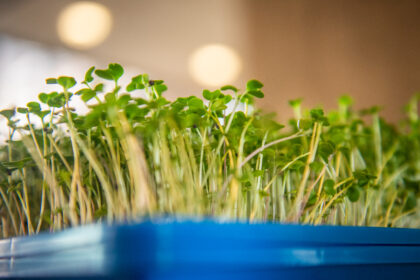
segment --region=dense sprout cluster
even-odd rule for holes
[[[147,74],[136,76],[125,88],[118,84],[124,68],[117,64],[110,64],[106,70],[91,68],[86,73],[82,89],[72,92],[76,82],[72,77],[47,78],[47,84],[58,84],[62,90],[39,94],[38,102],[29,102],[26,107],[4,110],[0,112],[8,121],[9,139],[0,149],[0,207],[2,236],[33,234],[45,229],[56,230],[71,226],[99,221],[127,221],[162,215],[205,217],[211,216],[231,220],[268,221],[319,224],[420,227],[420,216],[417,204],[420,185],[420,122],[417,109],[419,96],[414,96],[407,108],[407,118],[396,127],[379,118],[377,107],[357,112],[351,109],[352,101],[348,96],[339,99],[338,110],[325,114],[322,109],[302,110],[300,100],[290,101],[295,116],[286,127],[275,121],[272,116],[255,109],[254,98],[263,98],[262,83],[256,80],[249,81],[243,91],[228,85],[215,91],[203,90],[203,99],[193,96],[167,101],[161,94],[168,89],[162,80],[150,80]],[[79,98],[88,104],[89,110],[85,115],[78,114],[71,106],[71,100]],[[113,90],[104,93],[104,80],[114,82]],[[18,120],[18,114],[28,119],[23,125]],[[142,91],[143,98],[136,97],[132,91]],[[33,124],[36,117],[40,125]]]

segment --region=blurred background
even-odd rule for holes
[[[388,120],[395,121],[402,117],[402,108],[412,94],[420,90],[420,0],[354,0],[350,1],[330,0],[319,1],[307,0],[114,0],[101,1],[0,0],[0,108],[22,105],[48,89],[44,78],[65,75],[75,76],[81,82],[86,70],[92,65],[105,68],[109,62],[117,62],[125,66],[128,81],[135,74],[147,73],[154,79],[164,79],[170,89],[165,97],[172,99],[178,96],[200,95],[203,88],[214,89],[225,84],[233,84],[243,88],[247,80],[254,78],[261,80],[265,85],[266,98],[258,102],[260,107],[277,113],[280,121],[292,116],[287,101],[302,96],[305,107],[321,105],[333,109],[339,96],[349,94],[355,97],[357,109],[379,104],[384,107],[383,114]]]

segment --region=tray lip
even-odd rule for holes
[[[67,229],[56,233],[43,233],[33,236],[8,238],[0,241],[0,261],[4,262],[0,270],[0,276],[22,276],[27,272],[18,270],[30,260],[34,260],[40,263],[37,272],[42,276],[40,268],[44,267],[47,274],[56,273],[53,269],[48,271],[48,259],[63,255],[65,260],[87,248],[101,248],[101,261],[95,262],[96,270],[90,271],[88,275],[108,275],[128,269],[146,268],[150,271],[157,271],[162,267],[182,267],[187,268],[196,265],[203,267],[209,262],[219,268],[229,265],[239,268],[302,267],[380,265],[389,264],[402,265],[413,264],[420,267],[420,229],[337,226],[320,225],[320,226],[273,223],[228,222],[212,219],[201,220],[193,219],[176,219],[167,218],[146,220],[140,223],[94,224]],[[197,250],[194,244],[199,244],[211,237],[209,244],[205,244]],[[255,259],[242,255],[241,251],[259,256]],[[75,271],[69,268],[65,275],[71,275]],[[86,265],[81,263],[81,268],[87,274]],[[363,242],[355,242],[361,238],[366,238]]]
[[[420,246],[420,228],[394,228],[340,225],[324,225],[292,224],[272,222],[262,222],[230,221],[212,218],[208,219],[168,217],[148,219],[140,222],[126,223],[115,223],[111,224],[103,223],[96,223],[69,228],[56,232],[42,232],[38,234],[29,236],[18,236],[4,239],[0,239],[0,259],[2,250],[7,247],[13,247],[17,244],[29,242],[33,241],[38,242],[47,238],[53,241],[59,241],[62,239],[76,239],[80,236],[85,236],[87,230],[97,234],[102,234],[100,238],[94,237],[85,241],[100,242],[114,238],[116,233],[129,230],[159,231],[172,230],[178,227],[187,227],[192,230],[198,230],[204,227],[214,230],[243,231],[248,234],[255,234],[259,232],[266,232],[274,234],[279,233],[300,233],[303,235],[287,235],[283,238],[275,236],[277,240],[287,240],[316,242],[320,237],[315,235],[322,234],[330,235],[336,238],[325,239],[322,243],[333,244],[341,240],[338,244],[373,245],[379,245]],[[350,241],[361,236],[370,238],[358,242]]]
[[[0,260],[4,259],[50,253],[95,245],[113,246],[124,242],[124,235],[131,232],[136,232],[156,236],[162,240],[166,238],[181,238],[199,239],[209,235],[214,241],[230,237],[235,239],[235,242],[247,242],[255,247],[264,242],[278,246],[281,242],[290,247],[355,247],[359,246],[420,247],[420,229],[344,226],[318,225],[306,225],[274,223],[227,222],[214,219],[199,220],[195,219],[180,219],[166,218],[164,219],[149,219],[139,223],[118,223],[110,225],[99,223],[74,227],[53,233],[46,232],[35,235],[14,237],[0,240]]]

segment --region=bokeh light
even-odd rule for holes
[[[220,44],[212,44],[210,45],[206,45],[196,50],[191,56],[189,62],[189,69],[190,73],[195,80],[202,85],[207,86],[219,86],[231,83],[235,81],[239,74],[241,69],[241,61],[239,55],[230,47]]]
[[[108,8],[101,4],[95,2],[83,1],[79,1],[71,4],[65,7],[59,15],[57,25],[58,34],[62,42],[71,47],[77,49],[88,49],[96,46],[102,43],[109,36],[112,26],[112,15]]]

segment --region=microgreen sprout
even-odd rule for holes
[[[94,222],[133,221],[160,215],[214,217],[234,220],[291,222],[295,223],[411,227],[420,227],[420,216],[418,202],[420,191],[420,124],[418,109],[418,96],[414,96],[407,107],[407,118],[397,127],[381,118],[377,107],[361,111],[352,110],[353,100],[347,95],[338,100],[338,110],[326,113],[320,108],[304,110],[301,99],[290,101],[294,117],[286,127],[278,123],[273,115],[255,109],[255,100],[264,97],[263,84],[256,80],[249,81],[243,90],[230,85],[214,90],[204,90],[201,98],[194,96],[182,97],[170,102],[164,96],[167,87],[162,80],[150,79],[147,74],[135,76],[126,86],[119,81],[125,70],[114,62],[105,69],[89,68],[79,90],[73,91],[77,83],[74,78],[65,76],[47,79],[46,83],[60,86],[58,91],[40,93],[37,101],[30,102],[24,107],[0,111],[0,115],[7,120],[9,133],[6,143],[0,146],[0,218],[3,237],[38,233],[43,230],[59,230],[67,227]],[[71,102],[79,98],[90,109],[85,115],[72,110]],[[105,81],[111,81],[114,86],[110,91],[104,92]],[[144,98],[135,97],[134,91],[144,91]]]

